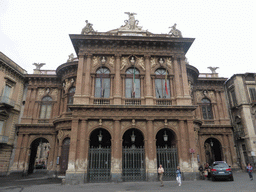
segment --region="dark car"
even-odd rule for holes
[[[233,174],[231,169],[229,165],[224,161],[217,161],[213,162],[213,163],[211,167],[211,173],[212,181],[215,181],[217,179],[226,179],[232,181],[234,181]]]
[[[36,166],[35,164],[35,169],[45,169],[46,168],[44,164],[37,164]]]

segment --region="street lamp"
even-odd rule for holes
[[[168,135],[167,135],[165,130],[163,137],[164,141],[167,142],[168,140]]]
[[[132,143],[132,148],[135,148],[135,143],[134,145],[135,139],[136,135],[135,137],[134,132],[133,130],[131,137],[131,141],[133,144]]]
[[[99,142],[100,144],[99,143],[99,148],[101,148],[101,144],[103,136],[102,135],[100,130],[98,137]]]
[[[213,147],[213,143],[211,139],[210,143],[211,147]]]

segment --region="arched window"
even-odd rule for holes
[[[139,71],[135,68],[130,68],[126,71],[125,88],[125,94],[126,98],[140,98],[140,82]]]
[[[167,75],[168,75],[168,73],[166,69],[157,69],[155,72],[156,76],[155,81],[155,88],[156,98],[170,98],[170,92],[169,79]]]
[[[211,102],[209,99],[205,98],[203,98],[202,100],[202,104],[201,108],[202,106],[202,110],[203,118],[206,119],[213,119],[213,115],[212,111]]]
[[[71,87],[68,92],[68,104],[73,104],[73,97],[75,93],[75,89],[77,89],[75,87]]]
[[[110,96],[110,73],[109,69],[105,68],[106,67],[102,67],[96,71],[95,88],[95,97],[98,98],[109,98]]]
[[[50,96],[46,96],[42,99],[41,106],[40,115],[40,119],[49,119],[51,117],[52,105],[52,98]]]

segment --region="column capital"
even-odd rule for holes
[[[113,55],[117,58],[119,58],[123,55],[121,53],[117,53]]]
[[[145,59],[150,59],[151,55],[150,54],[146,54],[144,55]]]
[[[86,53],[86,57],[89,58],[91,58],[93,54],[91,53]]]

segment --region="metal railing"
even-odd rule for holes
[[[99,99],[94,99],[94,104],[97,105],[109,105],[110,103],[110,99],[103,98],[105,99],[101,98]]]
[[[125,99],[125,105],[141,105],[141,99],[132,98],[130,99]]]
[[[9,137],[7,136],[0,135],[0,143],[8,143]]]
[[[4,96],[0,96],[0,103],[3,103],[14,107],[15,103],[16,102],[8,97]]]
[[[156,105],[168,105],[166,106],[172,105],[172,100],[170,99],[156,99],[155,102]]]

